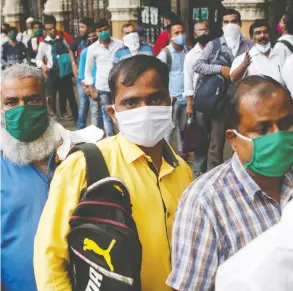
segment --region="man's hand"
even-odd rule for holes
[[[95,100],[97,100],[99,96],[98,93],[98,92],[94,86],[93,85],[89,85],[91,86],[88,86],[88,90],[90,97],[94,99]]]
[[[193,105],[193,98],[192,96],[188,96],[187,99],[186,115],[188,117],[193,115],[193,110],[194,112]]]
[[[78,76],[78,68],[76,63],[72,63],[72,68],[74,77],[77,78]]]
[[[229,80],[230,78],[230,67],[222,66],[221,71],[222,72],[220,72],[222,76],[224,76],[225,79]]]
[[[242,65],[245,69],[245,70],[250,66],[252,59],[251,61],[251,57],[249,53],[250,52],[246,52],[245,57],[242,63]]]
[[[42,67],[42,72],[45,78],[46,76],[47,78],[47,74],[49,70],[48,66],[45,64],[43,64]]]

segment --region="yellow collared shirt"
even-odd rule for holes
[[[170,258],[171,230],[176,208],[181,195],[191,182],[192,178],[191,170],[186,163],[176,156],[168,145],[164,146],[162,164],[159,174],[150,168],[151,160],[138,146],[125,140],[123,136],[119,134],[117,136],[103,140],[97,144],[102,152],[111,176],[119,177],[126,185],[130,194],[133,213],[143,250],[141,275],[143,291],[166,291],[171,289],[165,282],[171,270]],[[71,216],[79,201],[81,192],[86,186],[86,174],[85,159],[80,151],[69,156],[57,169],[50,189],[48,200],[41,217],[35,241],[34,266],[37,285],[39,291],[71,291],[70,281],[66,270],[69,258],[67,242],[66,237],[70,231],[69,222]]]

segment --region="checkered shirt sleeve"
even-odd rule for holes
[[[212,41],[210,41],[206,46],[203,51],[201,55],[197,61],[196,62],[193,68],[196,73],[203,75],[208,75],[219,74],[221,70],[222,66],[220,65],[210,64],[210,63],[214,56],[214,42]]]
[[[166,283],[176,290],[185,291],[202,291],[213,290],[216,271],[219,265],[218,258],[218,252],[221,247],[216,228],[216,218],[211,210],[209,210],[205,202],[200,198],[191,200],[192,193],[197,193],[207,181],[203,180],[199,183],[193,184],[187,189],[182,198],[179,206],[177,210],[173,227],[172,240],[172,270]]]

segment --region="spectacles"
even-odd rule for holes
[[[195,29],[194,32],[195,33],[198,35],[207,34],[209,33],[209,29]]]

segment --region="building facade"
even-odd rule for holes
[[[96,20],[101,18],[105,18],[111,21],[113,37],[121,37],[121,26],[127,22],[132,22],[146,27],[148,39],[153,43],[157,36],[163,28],[161,16],[167,11],[172,10],[178,14],[186,25],[190,38],[192,34],[192,23],[198,19],[208,19],[211,25],[214,35],[220,34],[221,28],[219,16],[223,7],[230,7],[239,10],[242,16],[243,24],[242,28],[245,35],[248,36],[249,27],[252,21],[258,18],[264,18],[268,17],[273,31],[273,36],[276,36],[276,27],[281,15],[287,10],[293,9],[293,0],[158,0],[52,0],[2,0],[2,20],[16,26],[21,29],[25,28],[25,19],[30,16],[36,19],[42,20],[44,14],[54,15],[57,20],[59,29],[64,29],[76,35],[78,31],[78,22],[83,16],[92,17]]]

